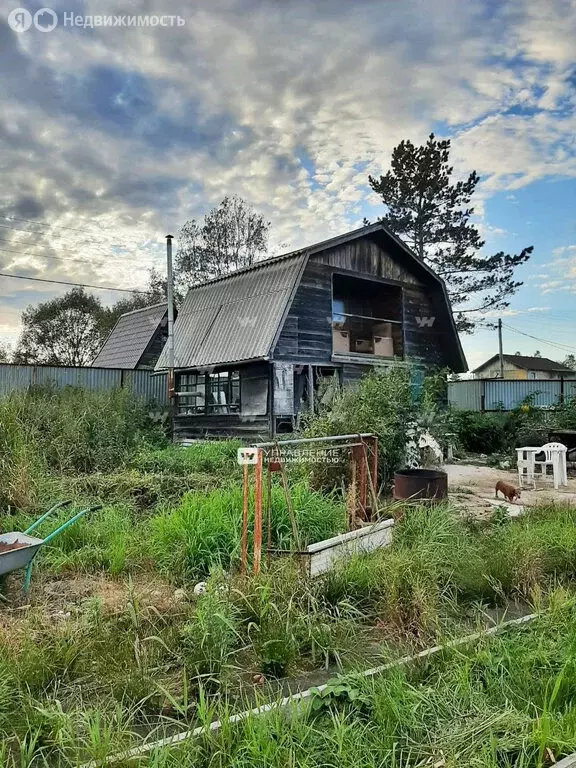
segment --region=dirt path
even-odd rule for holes
[[[486,466],[480,466],[461,464],[450,464],[443,467],[448,474],[450,498],[468,513],[477,516],[485,516],[494,510],[494,489],[497,481],[502,480],[515,486],[519,485],[517,472],[503,470]],[[505,506],[511,511],[520,511],[522,507],[528,507],[543,503],[555,502],[563,502],[576,503],[576,478],[568,478],[568,487],[562,487],[555,491],[551,479],[546,485],[540,481],[537,490],[523,489],[520,502],[509,504],[500,497],[500,503]]]

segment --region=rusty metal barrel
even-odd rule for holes
[[[403,469],[396,472],[394,476],[394,489],[393,496],[395,500],[415,501],[419,502],[438,503],[448,498],[448,479],[445,471],[430,469]]]

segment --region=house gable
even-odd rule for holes
[[[273,359],[321,365],[334,363],[332,329],[333,311],[332,300],[334,275],[349,276],[354,279],[365,279],[385,286],[396,286],[402,297],[402,340],[402,359],[429,367],[449,367],[455,371],[466,371],[466,365],[455,329],[442,282],[403,245],[394,238],[381,226],[373,226],[361,231],[357,237],[341,238],[309,249],[309,258],[272,353]],[[390,364],[390,360],[362,360],[352,357],[347,361],[339,354],[340,362],[357,363]]]

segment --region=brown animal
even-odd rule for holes
[[[507,500],[511,503],[513,503],[515,499],[519,499],[521,495],[521,490],[506,482],[500,480],[496,483],[495,490],[495,498],[498,498],[498,492],[500,491]]]

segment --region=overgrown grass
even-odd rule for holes
[[[53,473],[68,475],[73,474],[116,470],[133,455],[144,441],[163,442],[164,438],[158,428],[149,423],[145,403],[135,398],[126,390],[92,391],[70,387],[62,389],[39,388],[11,394],[0,401],[0,468],[3,478],[0,494],[0,508],[25,508],[37,503],[38,484],[44,474]]]
[[[156,749],[135,764],[152,767],[211,765],[239,768],[257,765],[280,768],[290,765],[315,767],[392,766],[396,768],[434,765],[499,768],[543,768],[576,748],[576,718],[572,701],[576,680],[576,610],[573,596],[559,589],[547,601],[544,614],[533,623],[453,649],[368,679],[352,674],[330,682],[326,690],[303,707],[276,711],[259,718],[251,717],[233,726],[228,720],[233,703],[207,697],[205,691],[192,692],[181,677],[155,686],[149,670],[164,668],[176,654],[190,654],[189,663],[195,669],[204,648],[203,669],[221,671],[237,638],[228,629],[239,620],[231,605],[225,615],[215,594],[204,596],[203,605],[170,646],[151,637],[161,622],[135,605],[115,619],[117,635],[101,633],[98,645],[92,640],[93,626],[103,619],[96,614],[84,618],[83,628],[62,627],[48,636],[37,632],[37,643],[26,637],[18,654],[0,640],[0,731],[4,736],[4,763],[7,768],[38,764],[70,768],[90,759],[101,760],[142,740],[153,728],[156,737],[222,718],[221,730],[184,742],[180,747]],[[97,674],[100,685],[98,704],[89,704],[78,685],[87,686],[86,668]],[[132,668],[137,658],[140,666],[127,688],[122,666]],[[107,702],[102,694],[111,684],[115,698]],[[235,701],[235,710],[249,707],[253,702]],[[76,684],[76,698],[62,698]]]
[[[237,451],[243,444],[238,440],[225,440],[199,443],[186,447],[170,446],[166,448],[158,449],[145,448],[132,459],[131,466],[142,472],[165,473],[172,475],[187,475],[191,473],[207,473],[228,476],[238,473]]]
[[[146,537],[155,562],[162,573],[183,578],[205,577],[213,566],[221,566],[225,568],[237,565],[240,547],[242,498],[242,490],[239,486],[207,493],[188,493],[176,509],[168,509],[150,519]],[[345,523],[345,512],[343,503],[331,497],[309,490],[304,483],[297,483],[290,491],[302,545],[323,540],[342,530]],[[271,525],[272,545],[279,549],[295,549],[286,502],[282,491],[276,484],[272,489]]]

